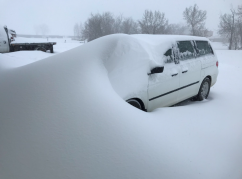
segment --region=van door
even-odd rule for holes
[[[180,60],[180,87],[178,98],[179,102],[186,99],[196,95],[198,92],[200,86],[201,66],[201,61],[197,58],[196,57],[196,52],[193,46],[194,42],[192,41],[179,41],[178,44]]]
[[[173,62],[177,60],[174,56],[172,52],[172,49],[170,49],[164,54],[164,58],[166,58],[164,65],[164,69],[162,73],[159,73],[153,74],[149,76],[148,93],[148,111],[152,111],[154,109],[158,107],[163,107],[172,105],[176,103],[177,101],[178,93],[177,89],[179,88],[179,75],[180,77],[179,70],[179,65]]]
[[[9,47],[8,42],[7,35],[3,27],[1,25],[0,28],[0,53],[4,53],[9,52]]]

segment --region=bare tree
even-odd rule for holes
[[[242,5],[240,6],[238,6],[237,14],[241,20],[242,18]]]
[[[76,39],[78,36],[79,31],[79,27],[77,23],[76,23],[73,30],[74,30],[74,35]]]
[[[235,32],[235,10],[233,9],[231,9],[231,15],[232,19],[231,26],[230,38],[228,39],[230,39],[229,50],[233,49],[232,48],[233,42],[234,44],[235,36],[234,38]],[[235,46],[237,46],[237,43],[235,43]]]
[[[35,24],[34,29],[36,35],[39,35],[40,31],[39,27],[40,26],[36,25]]]
[[[83,34],[84,27],[83,26],[82,22],[80,22],[79,27],[78,36],[79,40],[85,40]]]
[[[158,11],[153,12],[148,10],[145,10],[144,15],[143,13],[143,18],[139,21],[138,22],[140,26],[141,32],[141,33],[146,34],[164,34],[168,25],[168,21],[165,17],[165,14]]]
[[[183,16],[187,23],[191,28],[191,32],[193,36],[194,35],[202,36],[204,30],[207,30],[205,29],[206,11],[199,10],[198,6],[195,4],[194,6],[190,6],[188,9],[187,7],[183,13]]]
[[[102,36],[107,35],[114,33],[114,29],[113,26],[115,22],[115,20],[113,16],[110,12],[106,12],[102,14],[101,19],[101,24]]]
[[[231,48],[236,50],[238,49],[242,49],[242,25],[241,21],[238,20],[240,19],[236,19],[235,22],[234,26],[233,41],[232,46]]]
[[[218,33],[223,36],[227,37],[229,40],[229,50],[233,49],[237,49],[237,38],[238,32],[236,28],[237,27],[238,29],[239,25],[237,24],[235,24],[235,10],[231,9],[231,14],[226,14],[220,15],[220,22],[218,28],[219,26],[219,30]]]
[[[43,36],[47,35],[49,32],[50,31],[48,26],[46,24],[43,24],[39,25],[39,27],[40,31]]]
[[[49,31],[49,27],[45,24],[40,24],[42,25],[35,25],[34,28],[36,35],[39,35],[40,34],[44,36],[48,34],[50,30]]]
[[[166,31],[168,35],[169,34],[184,35],[188,35],[188,30],[187,26],[180,24],[169,24]]]
[[[95,14],[91,14],[91,18],[90,16],[85,23],[82,33],[85,40],[90,41],[100,37],[114,33],[114,28],[113,28],[115,20],[110,12],[106,12],[102,14],[100,14],[98,13],[94,15]]]
[[[83,31],[84,38],[88,41],[90,41],[102,36],[101,27],[101,15],[99,14],[94,14],[96,15],[91,14],[91,17],[87,19],[87,21],[85,23]]]
[[[98,14],[91,14],[91,17],[88,18],[82,30],[82,37],[88,41],[90,41],[103,36],[116,33],[122,33],[131,34],[138,33],[138,24],[131,18],[125,18],[121,15],[115,18],[112,13],[108,12],[106,12],[102,14],[96,13]]]
[[[120,16],[116,17],[113,25],[113,32],[116,33],[122,33],[122,27],[123,21],[124,19],[122,15],[118,15]]]
[[[138,23],[136,22],[131,18],[125,18],[121,15],[117,17],[116,16],[115,21],[113,25],[113,33],[118,33],[133,34],[137,34],[138,32]]]
[[[239,36],[240,38],[240,47],[242,50],[242,5],[240,6],[238,6],[237,13],[238,17],[237,24],[238,28],[237,26]]]
[[[74,30],[73,28],[74,32],[74,38],[77,40],[83,40],[83,33],[82,35],[83,30],[83,26],[81,22],[80,22],[79,26],[77,22],[74,26]]]
[[[126,18],[122,23],[122,27],[121,32],[127,34],[138,34],[139,32],[138,27],[138,23],[136,22],[131,18]]]
[[[238,6],[237,13],[232,7],[231,9],[231,13],[229,14],[224,14],[220,16],[219,30],[218,33],[223,36],[227,37],[229,40],[229,50],[236,49],[234,50],[241,49],[242,49],[242,6]]]

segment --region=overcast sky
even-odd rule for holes
[[[185,8],[193,5],[196,3],[201,10],[206,10],[207,14],[206,27],[210,30],[217,31],[217,27],[219,22],[219,15],[225,13],[229,13],[231,7],[237,8],[238,5],[242,5],[242,0],[38,0],[0,0],[0,24],[5,25],[12,29],[16,30],[17,33],[22,34],[35,34],[34,26],[45,24],[49,26],[50,32],[49,34],[58,35],[73,35],[73,28],[75,23],[84,22],[89,17],[91,13],[102,13],[106,11],[110,11],[116,16],[121,14],[125,17],[133,17],[133,19],[137,20],[141,18],[144,10],[158,10],[165,13],[166,18],[169,20],[169,23],[186,23],[183,19],[183,12]]]

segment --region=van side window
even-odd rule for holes
[[[190,59],[194,57],[194,50],[192,45],[190,41],[179,41],[178,44],[180,60],[185,60]]]
[[[199,57],[200,56],[208,54],[213,54],[213,51],[209,43],[207,42],[209,41],[196,41],[196,45],[198,49],[199,52],[198,53]]]
[[[209,48],[211,52],[211,54],[214,54],[213,50],[209,42],[208,41]]]
[[[165,63],[173,63],[174,60],[173,59],[172,49],[170,49],[166,51],[164,55],[165,57]]]
[[[0,38],[3,36],[2,31],[0,28]]]

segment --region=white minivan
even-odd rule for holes
[[[190,98],[194,98],[198,100],[202,100],[208,97],[210,89],[216,82],[218,74],[218,60],[214,51],[208,39],[203,37],[171,35],[117,35],[112,35],[112,48],[108,50],[113,52],[103,59],[104,65],[107,70],[109,78],[113,88],[117,93],[122,98],[130,104],[144,111],[151,111],[156,108],[170,106]],[[111,37],[102,37],[106,39]]]

